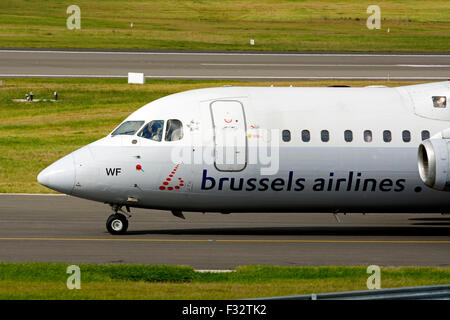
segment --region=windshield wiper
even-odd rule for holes
[[[133,130],[132,131],[128,131],[114,134],[111,136],[122,135],[132,135],[137,131]]]

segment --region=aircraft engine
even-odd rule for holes
[[[428,186],[435,189],[445,191],[450,191],[450,133],[450,129],[447,129],[428,139],[423,141],[419,147],[418,154],[418,167],[420,176],[423,182]]]

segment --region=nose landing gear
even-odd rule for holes
[[[112,205],[112,208],[115,213],[109,216],[106,223],[106,228],[108,232],[114,235],[127,233],[126,232],[128,228],[128,218],[132,216],[131,215],[123,211],[119,205]],[[129,209],[127,206],[127,210],[129,213]]]

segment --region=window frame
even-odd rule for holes
[[[322,142],[326,143],[330,141],[330,134],[329,130],[324,129],[320,131],[320,138]],[[326,140],[324,140],[324,134],[326,134]]]
[[[363,140],[365,143],[369,143],[373,142],[373,134],[372,130],[364,130],[363,133]],[[370,140],[366,140],[366,137],[370,137]]]
[[[350,143],[353,141],[353,131],[349,129],[346,129],[344,132],[344,138],[345,142]],[[346,138],[348,138],[347,133],[349,133],[350,137],[349,135],[349,139]]]
[[[307,143],[309,143],[311,140],[311,135],[310,130],[306,129],[303,129],[301,132],[301,136],[302,142]],[[307,134],[307,139],[305,139],[305,135],[303,134]]]
[[[182,140],[184,136],[184,128],[183,123],[181,120],[177,119],[169,119],[165,121],[165,125],[163,134],[164,136],[164,141],[169,142],[174,142]],[[181,132],[181,136],[179,139],[175,140],[169,140],[167,139],[167,135],[169,127],[169,121],[176,121],[180,123]]]
[[[447,96],[432,96],[433,107],[436,108],[440,109],[444,109],[447,108]],[[444,101],[440,102],[441,98]]]
[[[166,121],[162,119],[157,119],[159,120],[151,120],[146,123],[145,124],[137,134],[138,137],[151,141],[158,142],[162,142],[165,134]],[[147,126],[156,121],[162,121],[163,125],[161,130],[160,139],[158,140],[156,140],[142,136],[141,134]]]
[[[292,138],[291,133],[291,131],[287,129],[283,129],[282,132],[282,136],[281,134],[282,141],[286,143],[290,142]],[[285,133],[289,134],[288,135],[288,139],[286,141],[285,138]]]
[[[405,143],[410,143],[412,140],[411,134],[410,130],[402,130],[402,141]],[[406,142],[405,137],[405,132],[408,136],[408,140]]]
[[[120,136],[118,135],[133,136],[135,135],[142,130],[143,126],[145,126],[145,120],[127,120],[129,121],[124,121],[113,130],[110,134],[111,137]],[[127,123],[134,123],[141,123],[139,127],[131,134],[127,134],[121,133],[113,134],[124,125]]]
[[[424,129],[424,130],[421,131],[421,140],[423,141],[429,139],[431,136],[431,134],[429,130]],[[426,138],[424,138],[424,133],[426,133],[428,137]]]
[[[383,140],[385,143],[389,143],[392,142],[392,134],[391,130],[386,130],[388,129],[384,130],[383,131]],[[385,136],[386,133],[390,134],[389,135],[389,139],[387,142]]]

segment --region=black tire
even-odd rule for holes
[[[113,214],[107,218],[106,227],[109,233],[114,234],[112,235],[122,234],[126,233],[128,226],[128,221],[124,215],[120,214]]]

